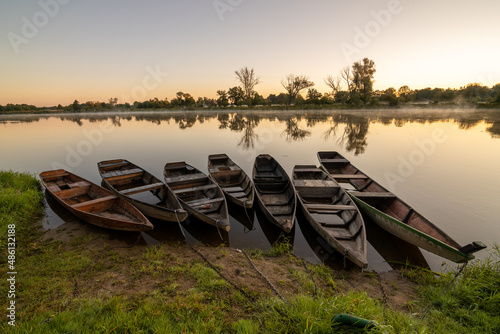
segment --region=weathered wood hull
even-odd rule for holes
[[[363,220],[358,208],[346,192],[327,174],[315,166],[295,166],[292,178],[297,194],[299,201],[299,206],[304,216],[308,222],[329,245],[356,265],[365,269],[368,265],[366,254],[366,231]]]
[[[79,218],[84,221],[100,227],[125,231],[145,231],[152,230],[153,226],[141,212],[131,204],[117,196],[110,191],[65,170],[44,171],[40,175],[43,184],[50,195],[60,204]]]
[[[256,199],[259,207],[262,211],[268,220],[288,233],[292,230],[295,221],[297,201],[295,190],[288,175],[275,159],[267,154],[262,154],[257,156],[254,164],[252,177],[254,182]]]
[[[208,157],[208,169],[210,177],[220,186],[227,200],[237,205],[248,209],[253,207],[255,195],[253,183],[246,173],[225,154],[213,154]]]
[[[229,215],[226,200],[221,189],[211,178],[192,166],[184,162],[177,162],[175,163],[167,163],[164,168],[164,174],[166,186],[174,193],[185,210],[197,219],[217,227],[226,231],[230,231]]]
[[[469,253],[461,251],[462,247],[448,235],[395,195],[360,171],[341,155],[336,152],[318,152],[318,157],[323,169],[329,173],[334,179],[347,181],[357,190],[348,192],[360,208],[362,212],[369,216],[375,223],[390,233],[412,244],[442,257],[458,263],[469,261],[475,257],[471,254],[474,250]]]
[[[113,192],[133,205],[141,211],[146,216],[160,220],[170,222],[182,222],[187,218],[188,214],[182,207],[174,194],[157,178],[150,173],[138,166],[124,159],[116,159],[112,160],[102,161],[97,164],[99,172],[103,180],[104,185]],[[131,197],[132,194],[150,192],[158,201],[155,203],[151,203]],[[136,172],[128,174],[129,171]]]

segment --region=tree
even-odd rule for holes
[[[307,102],[311,103],[318,104],[320,99],[322,96],[323,95],[314,88],[310,88],[312,89],[309,89],[306,98],[307,96]]]
[[[406,85],[405,85],[403,86],[402,86],[398,89],[397,94],[398,97],[401,102],[410,102],[415,100],[416,93],[412,90]]]
[[[235,71],[235,75],[236,74],[238,79],[241,83],[243,85],[243,89],[245,92],[245,97],[249,104],[254,94],[254,88],[258,83],[259,85],[260,79],[255,75],[253,67],[251,70],[246,67],[242,67],[239,71]]]
[[[333,96],[340,91],[341,86],[341,82],[342,78],[340,76],[334,77],[332,75],[328,75],[324,80],[327,85],[332,89],[332,96]]]
[[[230,101],[235,105],[238,105],[241,100],[245,99],[245,94],[244,90],[240,87],[239,86],[235,86],[235,87],[230,88],[227,93],[227,96]]]
[[[76,100],[75,100],[72,105],[73,110],[75,111],[79,111],[80,109],[80,105],[78,101]]]
[[[293,74],[289,74],[285,79],[281,81],[282,86],[284,87],[287,92],[288,96],[287,102],[286,103],[288,107],[292,101],[293,101],[302,90],[314,86],[314,84],[311,80],[310,82],[308,77],[302,75],[296,76]]]
[[[219,96],[217,100],[217,104],[220,106],[226,107],[229,104],[228,99],[227,92],[224,90],[218,90],[217,93]]]
[[[340,75],[342,79],[345,83],[347,88],[347,92],[350,92],[352,89],[352,76],[351,67],[347,66],[340,71]]]
[[[352,82],[354,90],[359,94],[364,103],[369,102],[373,88],[373,77],[376,70],[374,61],[367,58],[365,58],[361,61],[355,62],[352,67]]]
[[[109,105],[112,108],[117,104],[118,100],[118,98],[114,97],[116,98],[110,98],[108,99]]]

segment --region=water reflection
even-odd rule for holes
[[[149,122],[160,125],[164,121],[168,123],[172,118],[180,129],[187,129],[215,118],[219,123],[219,129],[228,129],[238,132],[248,130],[247,138],[252,138],[251,130],[256,128],[261,120],[275,121],[285,124],[286,128],[283,134],[288,141],[303,140],[311,135],[311,131],[301,128],[299,124],[304,119],[308,128],[313,128],[318,125],[331,124],[331,128],[324,134],[325,138],[339,137],[349,150],[361,153],[366,146],[364,140],[368,130],[369,124],[378,124],[389,125],[393,124],[397,127],[402,127],[408,123],[431,124],[436,122],[451,121],[457,124],[461,130],[468,130],[484,121],[488,126],[487,131],[494,138],[500,137],[500,112],[494,110],[490,111],[460,110],[453,111],[447,110],[383,110],[343,111],[328,110],[324,111],[300,111],[284,113],[280,112],[266,112],[262,115],[253,112],[249,115],[248,110],[234,113],[209,111],[191,112],[176,112],[170,111],[156,112],[81,113],[30,115],[0,115],[0,124],[25,123],[30,123],[54,117],[64,121],[72,122],[82,126],[84,121],[97,122],[109,121],[117,127],[121,127],[121,120],[132,121],[132,120]],[[338,124],[346,126],[342,134],[337,134]],[[243,142],[252,142],[248,139]]]
[[[366,168],[381,180],[387,171],[398,171],[397,156],[403,154],[406,158],[415,146],[393,145],[393,151],[386,151],[387,143],[393,143],[395,133],[408,143],[413,144],[416,135],[427,133],[434,127],[444,127],[452,139],[419,167],[418,171],[398,184],[398,194],[417,206],[447,231],[468,242],[472,233],[477,240],[498,238],[498,226],[494,226],[498,213],[498,195],[495,191],[500,185],[494,176],[500,162],[497,153],[500,134],[500,113],[496,111],[351,111],[275,111],[257,112],[225,110],[194,112],[161,112],[8,116],[0,116],[1,139],[0,143],[1,169],[27,170],[35,174],[49,168],[56,161],[68,166],[94,182],[100,181],[95,165],[97,161],[118,156],[141,161],[161,179],[165,156],[172,160],[193,159],[198,166],[206,166],[206,156],[215,151],[213,143],[217,143],[217,150],[233,156],[247,172],[251,171],[255,155],[247,153],[271,153],[289,167],[299,163],[316,164],[315,151],[329,148],[358,155],[356,165]],[[156,223],[153,232],[143,235],[145,242],[184,242],[183,230],[190,242],[267,250],[270,246],[283,238],[282,232],[260,215],[259,211],[239,211],[230,208],[231,232],[220,236],[216,229],[191,220],[182,226]],[[433,265],[440,262],[429,260],[428,253],[423,257],[420,251],[378,232],[367,224],[370,259],[390,264],[407,261],[424,267],[426,258]],[[343,257],[332,250],[298,218],[295,233],[289,237],[296,253],[312,259],[321,260],[342,265]],[[96,230],[79,221],[65,210],[55,207],[47,198],[49,204],[47,228],[55,228],[54,224],[70,224],[72,228]],[[82,142],[91,142],[82,132],[99,128],[104,121],[121,128],[89,149]],[[470,182],[462,176],[477,168],[487,171],[474,176]],[[470,159],[457,159],[468,144]],[[266,141],[263,133],[269,134],[261,129],[275,131],[272,140]],[[68,146],[74,154],[81,152],[81,159],[68,158]],[[373,156],[381,154],[385,160],[373,160]],[[407,134],[396,127],[410,130]],[[471,220],[478,226],[470,228]],[[54,128],[59,129],[54,137]]]
[[[295,116],[294,118],[290,117],[289,119],[285,121],[286,127],[282,134],[283,135],[285,135],[286,141],[289,142],[304,140],[307,137],[311,136],[311,131],[299,128],[298,120]]]
[[[338,145],[345,148],[347,152],[354,151],[354,155],[358,155],[364,153],[368,144],[366,136],[367,136],[370,123],[368,117],[363,117],[348,115],[333,115],[329,121],[331,125],[329,129],[323,133],[322,137],[326,140],[330,139],[335,140]],[[339,124],[345,124],[345,125],[341,134],[339,134]]]

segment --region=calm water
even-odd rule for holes
[[[207,155],[215,153],[226,153],[250,175],[255,155],[262,153],[272,154],[289,173],[295,164],[318,164],[316,152],[322,150],[336,150],[377,181],[387,187],[462,244],[480,240],[491,246],[500,239],[500,111],[451,110],[413,111],[408,110],[382,111],[305,112],[203,112],[91,114],[36,116],[0,116],[0,168],[37,173],[48,169],[64,168],[96,183],[101,183],[96,166],[97,161],[118,158],[128,159],[163,179],[162,168],[166,162],[185,161],[207,172]],[[280,238],[280,233],[260,216],[259,212],[238,210],[230,206],[232,231],[221,235],[213,228],[194,221],[187,221],[182,227],[189,241],[218,246],[222,242],[231,247],[269,249],[271,244]],[[369,241],[368,256],[371,270],[388,270],[391,266],[385,261],[402,261],[401,256],[412,256],[415,262],[427,261],[432,269],[440,271],[443,259],[409,246],[384,233],[367,220]],[[295,231],[289,236],[296,254],[312,262],[325,261],[333,265],[343,266],[343,258],[330,249],[299,215]],[[141,236],[148,243],[185,240],[177,224],[166,226],[156,221],[155,230]],[[77,220],[48,198],[46,228],[56,228],[68,221]],[[477,257],[485,257],[488,252],[482,251]]]

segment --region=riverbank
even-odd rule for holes
[[[427,102],[425,103],[404,103],[393,106],[385,103],[363,105],[325,104],[327,105],[315,104],[304,104],[292,105],[288,107],[285,105],[261,105],[253,106],[203,107],[161,108],[148,108],[122,107],[87,109],[83,109],[78,111],[57,109],[42,107],[35,110],[22,110],[0,111],[0,115],[42,115],[46,114],[55,115],[77,115],[89,113],[126,113],[159,112],[174,113],[179,112],[194,111],[198,112],[211,111],[221,112],[254,111],[258,112],[265,111],[278,111],[289,112],[305,110],[312,111],[371,111],[382,110],[397,111],[402,109],[421,110],[437,110],[441,109],[448,110],[458,110],[462,109],[466,110],[475,109],[500,110],[500,104],[494,103],[461,104],[453,103],[437,103]]]
[[[346,313],[377,321],[381,326],[373,332],[403,333],[422,332],[445,333],[493,333],[499,331],[500,287],[499,250],[487,261],[469,264],[455,284],[442,293],[455,274],[451,272],[443,276],[435,276],[427,271],[408,267],[386,273],[364,272],[357,270],[334,270],[322,265],[311,265],[292,255],[287,243],[277,244],[268,252],[187,245],[183,243],[163,243],[156,246],[147,246],[140,235],[99,229],[79,222],[68,223],[49,231],[41,230],[43,194],[38,180],[26,174],[0,172],[0,225],[2,229],[2,256],[0,268],[3,277],[7,276],[9,262],[7,241],[10,225],[15,224],[15,299],[3,293],[0,299],[3,306],[15,301],[15,328],[4,319],[0,327],[15,332],[23,332],[164,333],[304,333],[332,332],[332,317],[338,313]],[[335,332],[353,333],[350,327],[335,325]],[[430,304],[429,312],[420,320]]]

